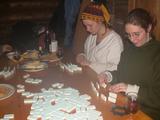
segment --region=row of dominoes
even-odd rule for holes
[[[26,74],[23,76],[23,80],[24,78],[26,83],[35,84],[39,84],[43,81],[41,80],[43,79],[35,78],[30,77],[30,74]]]
[[[82,71],[82,68],[77,65],[71,63],[69,64],[65,64],[62,63],[61,62],[60,67],[62,70],[66,70],[71,73],[78,72]]]
[[[36,78],[27,77],[29,78],[25,79],[26,84],[27,83],[34,84],[40,84],[42,81],[42,79]]]
[[[56,83],[51,85],[53,86],[51,87],[56,88],[61,88],[65,85],[62,83]]]
[[[109,92],[107,96],[107,92],[106,94],[102,93],[100,93],[100,87],[106,88],[106,85],[105,84],[101,85],[100,86],[98,82],[97,81],[95,85],[92,81],[91,83],[91,86],[93,91],[96,95],[96,96],[100,98],[104,101],[107,102],[105,101],[109,101],[113,103],[116,103],[117,98],[117,94],[112,92]]]

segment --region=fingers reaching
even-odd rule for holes
[[[109,87],[109,91],[117,93],[121,92],[125,92],[127,89],[127,84],[123,83],[117,83],[119,84],[112,85]]]

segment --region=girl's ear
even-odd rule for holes
[[[151,23],[148,27],[147,31],[149,34],[152,29],[152,26]]]

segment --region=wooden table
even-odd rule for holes
[[[0,83],[5,83],[13,85],[16,89],[16,84],[21,84],[25,85],[25,89],[28,91],[35,92],[40,92],[41,88],[47,88],[51,87],[51,84],[59,82],[64,83],[66,87],[72,87],[79,90],[81,94],[85,94],[86,93],[93,97],[92,98],[91,103],[95,105],[97,109],[97,110],[101,111],[103,116],[104,120],[129,120],[129,115],[120,116],[112,114],[111,110],[113,103],[109,102],[105,102],[97,98],[93,93],[90,83],[91,80],[94,81],[96,80],[96,74],[89,68],[83,68],[83,71],[80,73],[71,74],[67,72],[62,70],[58,65],[54,63],[50,63],[48,68],[45,70],[38,72],[36,72],[30,73],[31,77],[36,77],[43,79],[42,83],[38,85],[33,85],[25,83],[23,76],[27,73],[21,70],[17,70],[14,76],[8,80],[0,79]],[[26,120],[30,112],[30,109],[31,105],[28,105],[24,104],[24,97],[22,97],[19,93],[15,92],[10,98],[0,101],[0,119],[5,114],[11,113],[15,115],[15,119],[13,120]],[[141,111],[140,110],[135,114],[133,116],[133,120],[152,120],[148,116]],[[118,95],[118,102],[116,103],[120,104],[124,102],[125,98],[124,96],[120,95]]]

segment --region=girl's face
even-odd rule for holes
[[[137,47],[139,47],[143,45],[147,42],[148,42],[149,38],[149,35],[150,29],[149,27],[146,33],[145,28],[144,30],[141,26],[135,25],[129,23],[125,25],[125,29],[127,37],[128,37],[133,44]]]
[[[101,22],[97,22],[90,20],[84,20],[82,21],[85,27],[87,32],[89,32],[89,33],[94,35],[97,34],[100,28],[101,24]]]

